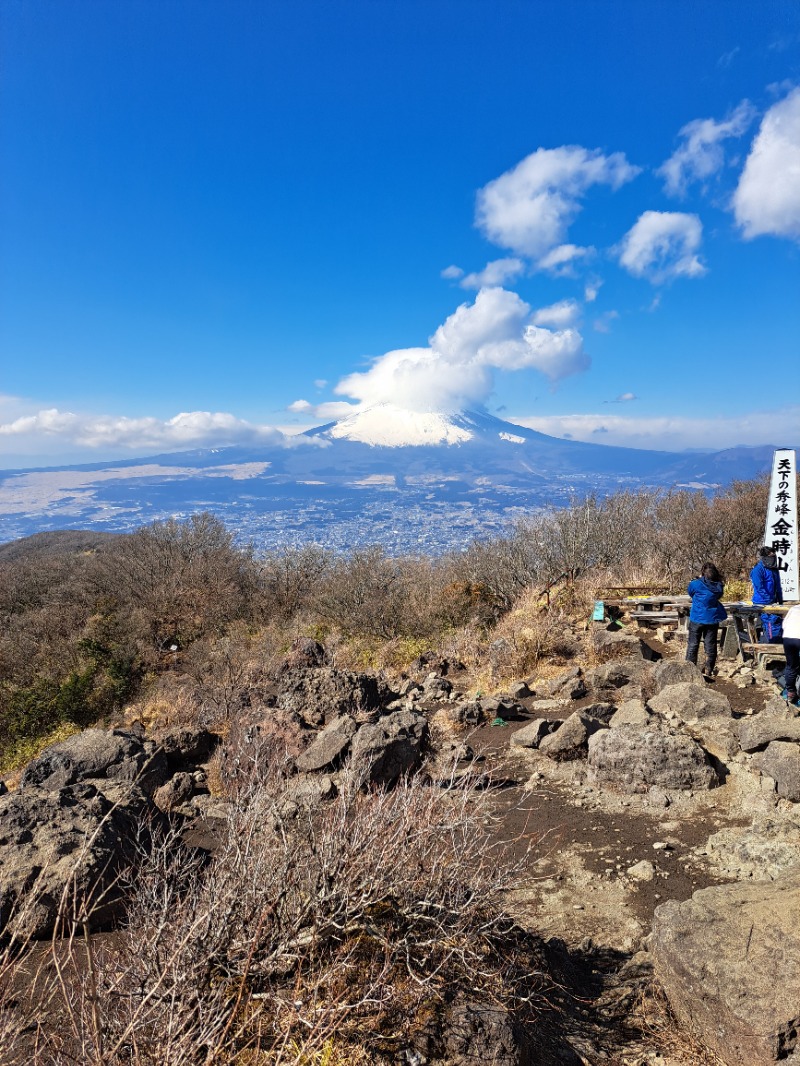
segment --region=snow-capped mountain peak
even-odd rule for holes
[[[396,447],[427,445],[452,445],[464,443],[476,437],[468,418],[462,415],[448,415],[438,412],[418,412],[405,409],[390,403],[381,403],[357,412],[323,429],[323,434],[330,439],[355,441],[373,446]]]

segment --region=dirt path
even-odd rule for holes
[[[720,830],[750,826],[756,816],[773,816],[781,802],[773,793],[761,791],[756,777],[735,767],[717,789],[663,799],[612,793],[587,784],[585,760],[558,764],[535,751],[510,746],[512,734],[538,717],[562,718],[592,700],[573,701],[566,710],[541,715],[529,708],[533,699],[523,700],[524,712],[506,727],[482,726],[468,738],[485,771],[504,784],[492,798],[498,837],[520,851],[536,840],[534,861],[508,902],[520,923],[546,937],[563,961],[566,994],[575,1023],[575,1046],[581,1062],[595,1064],[686,1066],[717,1061],[675,1029],[666,1006],[654,990],[647,946],[655,908],[665,900],[687,900],[696,890],[732,879],[723,875],[707,851],[709,837]],[[714,686],[730,700],[735,716],[760,711],[769,693],[768,687],[741,687],[719,678]]]

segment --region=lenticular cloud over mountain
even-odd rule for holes
[[[582,335],[574,329],[553,330],[534,325],[532,308],[516,294],[501,288],[483,288],[472,303],[461,305],[434,333],[427,348],[413,348],[391,351],[376,359],[367,371],[354,373],[341,380],[334,391],[367,406],[389,402],[410,410],[458,411],[484,402],[492,391],[494,371],[537,370],[553,381],[587,370],[590,360],[584,350]]]

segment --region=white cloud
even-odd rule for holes
[[[288,410],[296,413],[300,413],[316,420],[337,420],[345,417],[357,410],[357,406],[344,401],[328,401],[318,404],[311,404],[308,400],[300,399],[288,405]]]
[[[676,152],[655,172],[664,178],[666,193],[675,196],[684,196],[690,183],[707,179],[724,167],[725,157],[722,142],[727,139],[742,136],[755,118],[755,107],[747,100],[743,100],[721,123],[710,119],[698,119],[688,123],[679,131],[682,142]]]
[[[700,277],[707,271],[696,254],[702,239],[702,224],[696,215],[677,212],[645,211],[623,238],[617,250],[621,265],[634,276],[645,277],[657,284],[679,277]]]
[[[328,384],[328,380],[319,378],[314,380],[314,385],[316,389],[321,390],[325,388]]]
[[[611,330],[611,325],[613,321],[619,318],[619,312],[615,310],[608,310],[593,321],[593,329],[598,332],[603,333],[609,333]]]
[[[800,86],[782,100],[772,106],[765,115],[746,162],[733,198],[733,208],[736,220],[745,238],[767,235],[785,237],[800,242]]]
[[[459,283],[462,288],[469,289],[480,289],[486,287],[500,286],[522,274],[525,268],[523,261],[517,258],[502,258],[488,263],[482,271],[469,274],[462,278]]]
[[[723,69],[727,69],[732,63],[741,50],[740,46],[736,46],[732,49],[722,54],[717,61],[717,66]]]
[[[348,375],[336,387],[335,391],[366,406],[388,401],[400,407],[418,411],[432,410],[451,411],[486,401],[492,389],[494,371],[537,370],[554,381],[585,370],[589,364],[580,333],[572,329],[550,331],[533,324],[530,306],[516,294],[500,288],[486,288],[478,293],[473,303],[461,305],[430,338],[429,347],[395,350],[377,358],[368,370]]]
[[[716,450],[743,445],[797,443],[800,423],[800,405],[769,412],[760,411],[732,417],[696,418],[675,415],[637,417],[606,414],[575,414],[527,417],[508,417],[510,421],[550,435],[603,444],[649,449],[680,450],[687,448],[706,448]],[[619,403],[635,398],[630,394],[622,394]]]
[[[579,146],[563,146],[555,149],[539,148],[513,168],[487,184],[477,194],[476,223],[481,232],[496,245],[538,261],[564,242],[569,226],[581,208],[581,200],[591,186],[603,183],[615,190],[638,175],[640,168],[630,165],[622,152],[607,156],[598,150],[591,151]]]
[[[595,301],[598,295],[603,283],[602,279],[597,278],[593,278],[586,283],[584,291],[584,298],[587,303]]]
[[[43,443],[51,450],[54,445],[82,449],[112,451],[150,451],[154,449],[217,446],[246,443],[276,446],[289,446],[289,439],[279,430],[270,426],[253,424],[226,412],[183,412],[166,421],[149,416],[136,418],[123,416],[78,414],[49,407],[0,423],[0,435],[4,440],[4,449],[33,454],[43,452]]]
[[[576,265],[580,259],[590,257],[595,254],[595,249],[591,246],[583,247],[568,243],[557,246],[539,259],[536,265],[539,270],[545,271],[556,277],[566,277],[571,278],[576,276]]]
[[[590,359],[583,349],[583,339],[580,333],[573,329],[553,331],[532,325],[526,328],[524,336],[525,341],[531,352],[526,361],[518,364],[514,369],[530,366],[538,370],[554,381],[585,371],[590,366]]]
[[[533,325],[547,326],[562,328],[572,325],[580,317],[581,307],[575,299],[564,299],[546,307],[536,310],[531,319]]]
[[[441,270],[441,277],[447,279],[459,279],[464,273],[463,269],[455,265],[451,265]]]

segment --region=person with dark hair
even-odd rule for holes
[[[716,664],[719,623],[727,617],[727,613],[721,602],[724,589],[724,580],[714,563],[707,562],[703,565],[700,577],[691,581],[687,589],[692,601],[690,611],[686,660],[696,665],[700,641],[704,642],[705,662],[702,671],[706,680],[712,681]]]
[[[783,604],[783,599],[776,552],[773,547],[765,546],[759,549],[759,559],[749,575],[753,586],[753,605]],[[762,631],[759,639],[760,643],[779,643],[782,638],[782,616],[763,611],[760,616],[762,625]]]

